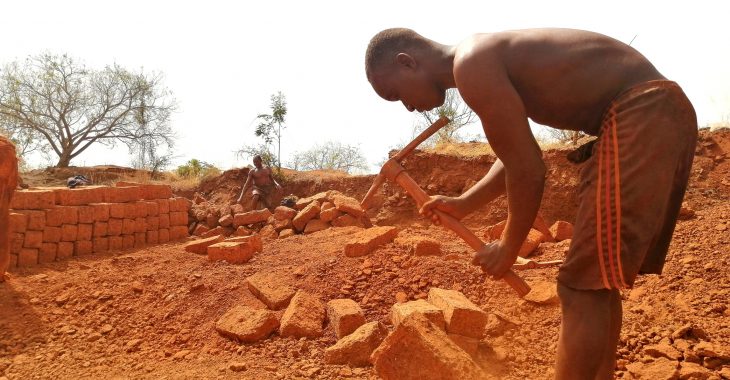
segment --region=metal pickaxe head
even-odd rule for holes
[[[400,163],[403,159],[409,155],[422,143],[433,135],[440,129],[447,125],[450,121],[447,117],[442,116],[435,122],[420,134],[405,147],[388,160]],[[384,171],[388,167],[387,162],[376,177],[371,187],[361,202],[362,209],[367,209],[374,195],[387,178],[386,174]]]

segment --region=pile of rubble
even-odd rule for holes
[[[488,319],[487,314],[460,292],[432,287],[429,291],[428,299],[396,303],[391,310],[392,330],[379,321],[367,322],[359,303],[347,298],[329,300],[325,305],[317,296],[301,290],[297,291],[272,279],[264,273],[258,273],[248,278],[247,283],[252,293],[266,305],[267,309],[259,309],[247,306],[236,306],[226,312],[216,323],[216,329],[221,335],[243,343],[251,343],[265,339],[276,333],[283,337],[314,338],[324,335],[326,323],[339,340],[324,351],[324,363],[361,367],[373,365],[377,375],[385,379],[412,378],[427,379],[487,378],[487,376],[475,361]],[[283,314],[275,312],[285,308]]]
[[[319,193],[310,197],[298,199],[294,207],[278,206],[273,213],[267,209],[244,212],[243,206],[238,204],[230,206],[219,206],[211,205],[201,197],[196,198],[190,212],[191,222],[188,229],[193,236],[210,237],[219,235],[228,236],[245,236],[258,232],[263,238],[283,238],[298,234],[307,234],[323,230],[332,227],[343,227],[350,226],[371,227],[372,225],[358,201],[334,190]]]

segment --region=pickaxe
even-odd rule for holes
[[[363,209],[367,209],[370,201],[381,185],[388,179],[397,183],[415,200],[419,208],[431,198],[405,170],[400,162],[411,153],[420,144],[450,122],[449,118],[441,117],[383,165],[366,195],[361,202]],[[474,250],[479,252],[486,244],[454,217],[439,210],[434,210],[442,225],[456,233]],[[529,293],[531,287],[521,278],[510,269],[502,278],[508,284],[522,297]],[[539,267],[534,261],[518,258],[518,262],[514,265],[526,268]]]

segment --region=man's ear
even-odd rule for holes
[[[398,53],[396,57],[396,63],[412,69],[417,67],[417,63],[415,59],[410,55],[406,53]]]

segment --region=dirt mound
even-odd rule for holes
[[[357,258],[345,256],[344,247],[363,229],[356,227],[332,228],[306,235],[294,235],[284,239],[264,239],[264,249],[245,264],[230,264],[183,251],[183,244],[172,244],[116,254],[94,254],[17,271],[0,289],[0,376],[15,378],[238,378],[287,379],[291,378],[364,379],[375,377],[374,367],[355,368],[325,363],[325,351],[339,340],[331,324],[323,325],[323,336],[312,338],[271,337],[254,343],[238,343],[216,332],[216,322],[234,307],[267,308],[249,289],[245,280],[254,275],[297,291],[305,291],[325,303],[335,299],[350,298],[361,307],[366,323],[381,322],[391,332],[395,330],[389,313],[394,303],[427,298],[431,288],[457,290],[487,314],[486,330],[471,358],[487,375],[502,379],[551,379],[561,314],[554,296],[557,267],[519,271],[540,297],[519,300],[505,283],[490,281],[468,261],[472,250],[452,233],[414,218],[413,207],[397,188],[387,184],[381,197],[384,207],[372,211],[380,221],[395,220],[401,224],[398,237],[419,237],[440,243],[440,254],[420,256],[399,238]],[[730,337],[728,300],[730,285],[728,246],[730,229],[729,174],[730,130],[710,133],[702,130],[686,202],[694,213],[678,223],[663,275],[640,276],[633,289],[624,293],[624,324],[619,345],[618,378],[653,378],[660,372],[671,378],[730,378]],[[487,172],[491,157],[460,158],[419,152],[404,163],[411,174],[430,193],[458,194]],[[573,221],[578,169],[564,159],[565,151],[545,152],[550,172],[542,213],[549,225],[556,219]],[[287,180],[288,191],[305,197],[331,188],[360,199],[370,185],[372,176]],[[228,171],[198,191],[210,201],[226,202],[246,177],[238,171]],[[564,257],[567,243],[542,243],[532,256],[542,262]],[[502,202],[467,220],[474,226],[484,227],[503,219]],[[284,310],[271,311],[281,320]]]
[[[147,178],[151,177],[149,171],[111,165],[104,165],[102,166],[57,168],[53,167],[49,168],[32,170],[21,175],[25,184],[34,187],[61,186],[66,186],[66,182],[68,178],[78,175],[82,175],[91,180],[93,184],[102,185],[108,185],[119,181],[132,179]]]

